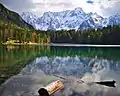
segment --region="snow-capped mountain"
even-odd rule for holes
[[[36,26],[36,24],[38,17],[30,12],[23,12],[21,16],[23,20],[25,20],[28,24],[32,25],[35,29],[37,29]]]
[[[109,17],[108,21],[108,25],[113,25],[111,26],[116,25],[120,25],[120,14],[118,13],[114,15]]]
[[[108,25],[113,25],[120,24],[120,15],[118,14],[114,16],[112,16],[108,18],[104,18],[96,13],[86,13],[81,9],[83,8],[76,8],[73,10],[68,10],[60,12],[46,12],[40,17],[38,17],[34,15],[31,13],[25,13],[25,12],[21,15],[24,20],[28,23],[32,25],[35,29],[44,30],[61,30],[61,29],[65,30],[76,29],[74,30],[85,29],[91,29],[91,28],[93,29],[105,27]]]

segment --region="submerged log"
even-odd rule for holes
[[[116,81],[112,80],[114,81],[106,81],[98,82],[94,82],[97,84],[106,86],[111,87],[117,87],[115,85]]]
[[[56,81],[52,83],[51,83],[45,87],[39,89],[38,92],[40,96],[52,96],[63,89],[64,87],[63,83],[59,80]]]

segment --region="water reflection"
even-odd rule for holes
[[[83,47],[51,47],[51,52],[52,56],[62,56],[62,57],[66,56],[70,56],[75,57],[75,56],[84,57],[88,57],[93,58],[97,56],[98,58],[102,58],[112,60],[120,60],[120,48],[97,48]]]
[[[47,75],[58,74],[66,76],[70,76],[73,75],[71,76],[81,77],[81,75],[83,76],[86,72],[93,73],[97,73],[104,70],[107,71],[112,70],[116,72],[117,73],[119,73],[120,67],[120,62],[118,61],[109,60],[105,59],[91,58],[84,58],[76,56],[77,57],[73,57],[67,56],[69,57],[52,57],[54,58],[46,57],[39,57],[37,58],[32,62],[25,67],[21,72],[22,75],[29,75],[34,74],[34,72],[38,71],[36,70],[41,70]]]
[[[11,76],[17,74],[19,74],[13,77],[12,77],[6,81],[0,89],[0,92],[1,96],[29,96],[38,95],[37,90],[41,87],[55,80],[59,79],[58,77],[52,76],[55,74],[69,78],[67,82],[63,81],[65,84],[65,88],[62,92],[57,95],[60,96],[120,96],[120,53],[120,48],[87,48],[65,47],[61,47],[39,46],[12,46],[5,47],[7,46],[3,46],[1,47],[0,48],[0,68],[3,69],[3,68],[7,69],[6,71],[2,71],[1,70],[0,75],[4,74],[10,77]],[[83,80],[87,83],[94,81],[107,80],[116,80],[117,84],[117,88],[110,88],[98,85],[92,84],[93,85],[85,84],[79,84],[75,81],[79,79]]]
[[[55,74],[68,78],[68,81],[65,81],[61,79],[64,83],[65,84],[65,88],[62,92],[57,95],[60,96],[119,96],[120,94],[120,71],[119,73],[120,67],[120,62],[118,61],[108,60],[106,59],[92,58],[74,57],[69,57],[71,56],[65,57],[49,57],[45,56],[43,57],[39,57],[34,60],[27,65],[18,75],[13,77],[7,81],[7,83],[2,87],[5,88],[2,92],[2,96],[7,96],[8,94],[14,96],[20,96],[15,94],[19,94],[23,96],[27,96],[38,95],[37,91],[39,88],[52,82],[55,80],[60,79],[60,78],[53,76]],[[111,88],[94,84],[90,84],[90,82],[96,81],[100,81],[103,80],[115,80],[117,83],[117,87],[115,88]],[[86,84],[82,83],[78,83],[75,81],[79,80],[80,79],[85,80]],[[114,68],[113,66],[114,64]],[[11,88],[12,86],[12,90]]]
[[[30,61],[34,59],[38,56],[48,56],[46,55],[50,53],[50,47],[48,46],[41,46],[39,47],[35,46],[37,47],[33,46],[0,46],[0,85],[5,80],[10,77],[14,75],[19,73],[22,69],[23,68],[24,68],[26,64],[30,62]]]
[[[65,88],[63,92],[58,95],[61,96],[60,94],[64,94],[66,96],[115,96],[120,95],[120,70],[120,62],[118,61],[109,60],[105,59],[92,58],[74,57],[66,56],[68,57],[55,57],[51,58],[47,57],[41,57],[37,58],[23,69],[20,73],[20,75],[38,76],[43,78],[45,76],[51,76],[48,80],[41,81],[42,84],[46,84],[52,80],[50,78],[55,74],[68,78],[68,81],[63,84],[65,84]],[[89,85],[91,81],[92,82],[97,81],[101,81],[104,80],[116,80],[117,84],[117,87],[115,88],[110,88],[103,86],[93,84]],[[81,79],[87,83],[88,84],[80,84],[75,81]],[[41,73],[45,75],[44,76],[40,76],[37,74],[41,74]]]

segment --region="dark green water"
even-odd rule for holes
[[[42,47],[28,46],[0,46],[0,78],[1,76],[0,81],[1,84],[5,79],[7,79],[12,76],[18,73],[23,69],[21,68],[24,68],[26,64],[34,59],[39,56],[46,56],[46,54],[50,54],[50,47],[40,46]]]
[[[46,56],[50,57],[54,57],[59,56],[64,57],[68,56],[73,57],[77,56],[80,57],[85,57],[94,58],[96,57],[110,60],[119,61],[120,59],[120,48],[87,48],[69,47],[58,47],[42,46],[0,46],[0,83],[14,75],[19,73],[26,65],[27,64],[34,59],[38,57]]]

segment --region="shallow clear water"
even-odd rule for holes
[[[22,47],[18,46],[18,48],[14,48],[9,51],[8,52],[8,48],[4,47],[1,47],[1,50],[5,50],[4,51],[0,51],[1,53],[4,52],[6,55],[1,54],[2,58],[5,60],[1,59],[0,59],[2,62],[0,66],[2,67],[0,68],[6,67],[4,68],[10,67],[12,68],[17,65],[18,60],[25,66],[21,67],[20,68],[20,72],[16,73],[12,73],[14,74],[12,75],[17,74],[9,79],[1,86],[1,90],[0,92],[1,96],[31,96],[38,95],[37,91],[39,88],[44,86],[56,80],[57,80],[61,78],[54,76],[55,75],[61,76],[67,78],[67,80],[66,81],[62,79],[61,80],[63,81],[65,86],[64,90],[57,94],[57,96],[120,96],[120,48],[94,48],[66,47],[58,47],[42,46]],[[103,81],[105,80],[115,80],[116,82],[116,88],[111,88],[104,86],[98,85],[91,82],[98,81]],[[78,83],[77,81],[81,79],[85,81],[85,83]],[[10,61],[6,61],[7,58]],[[15,63],[13,65],[13,62],[17,62]],[[13,57],[8,57],[11,56]],[[3,64],[5,63],[6,65]],[[8,70],[11,71],[13,70]]]

